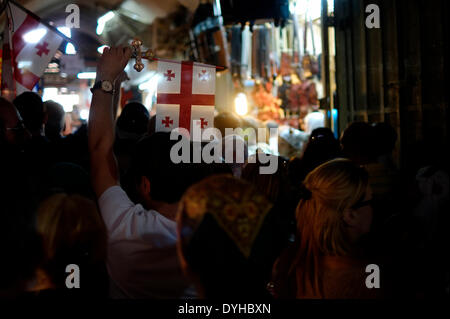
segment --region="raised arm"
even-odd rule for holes
[[[116,161],[113,153],[114,133],[113,102],[113,94],[105,92],[102,88],[94,89],[89,117],[88,130],[88,134],[92,181],[95,193],[99,197],[110,187],[118,184],[118,170]],[[97,66],[97,81],[107,81],[114,85],[115,80],[124,69],[131,55],[131,50],[127,47],[118,47],[116,48],[106,48]]]

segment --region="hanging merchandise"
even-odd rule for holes
[[[272,88],[272,83],[269,82],[263,83],[258,80],[252,93],[253,102],[257,107],[257,116],[259,120],[263,121],[274,120],[280,122],[284,115],[283,111],[280,107],[280,100],[275,97],[271,94]]]
[[[302,64],[303,78],[307,79],[311,78],[315,75],[317,75],[319,71],[319,67],[318,62],[315,56],[316,53],[313,28],[312,21],[306,17],[305,23],[304,42],[304,54],[302,58]],[[307,36],[308,30],[310,30],[313,53],[312,55],[308,52],[307,47]]]
[[[273,80],[274,78],[274,81],[278,74],[279,62],[279,57],[277,47],[278,49],[278,39],[276,35],[277,35],[276,28],[272,25],[270,29],[269,30],[269,37],[270,51],[269,55],[270,63],[270,70]]]
[[[240,75],[241,73],[242,56],[243,42],[242,31],[240,26],[233,26],[231,29],[231,63],[231,67],[232,75],[235,76]]]
[[[310,54],[305,54],[302,59],[302,62],[303,76],[305,79],[309,79],[318,74],[319,74],[319,65],[318,61],[315,56],[309,55]]]
[[[252,67],[252,77],[258,79],[260,79],[261,75],[259,71],[260,71],[259,64],[259,54],[258,52],[260,44],[260,38],[259,36],[260,32],[260,28],[255,28],[253,29],[252,40],[252,62],[253,60]]]
[[[271,46],[270,35],[271,35],[270,30],[271,29],[266,26],[264,28],[264,32],[262,35],[261,34],[264,45],[261,50],[262,58],[263,77],[268,80],[271,81],[273,76],[272,71],[270,57],[270,50]]]
[[[247,79],[251,78],[258,79],[263,79],[269,81],[273,81],[273,76],[277,74],[277,70],[278,64],[276,54],[276,44],[274,43],[273,32],[271,25],[262,25],[253,27],[253,32],[250,33],[249,26],[245,26],[241,34],[238,33],[238,27],[236,26],[232,27],[230,31],[231,35],[231,42],[232,50],[231,55],[233,74],[236,75],[240,69],[241,79]],[[239,63],[238,59],[240,55],[241,59]],[[239,43],[239,38],[241,39],[241,43]]]
[[[281,103],[281,107],[285,113],[286,115],[288,110],[290,111],[289,104],[290,106],[290,92],[292,84],[291,81],[291,77],[289,74],[288,76],[284,76],[282,82],[281,86],[278,89],[278,98],[280,99]]]
[[[305,16],[304,39],[303,43],[304,47],[303,49],[302,66],[303,75],[302,77],[306,79],[310,78],[319,73],[319,66],[318,62],[316,58],[316,48],[314,35],[313,24],[311,18],[309,14],[309,10],[307,10]],[[308,30],[309,30],[311,37],[312,51],[313,49],[312,55],[308,52],[307,47]]]
[[[314,81],[306,80],[301,83],[293,85],[291,88],[289,98],[289,103],[290,109],[292,114],[298,115],[298,118],[300,129],[305,130],[304,124],[303,120],[309,111],[312,106],[317,106],[319,102],[318,101],[316,87]]]
[[[261,27],[260,30],[259,37],[260,39],[259,44],[258,57],[258,61],[259,71],[262,78],[267,79],[268,77],[268,69],[266,68],[269,64],[268,57],[268,49],[267,36],[267,31],[265,27]]]
[[[250,79],[252,75],[252,38],[253,36],[250,30],[249,26],[245,26],[242,32],[242,45],[241,68],[241,75],[242,79]]]
[[[197,51],[200,62],[217,65],[229,68],[230,66],[230,60],[222,17],[219,15],[215,15],[214,5],[207,3],[205,4],[200,4],[195,12],[192,26],[192,30],[195,41],[195,47]]]
[[[284,76],[289,76],[293,73],[292,66],[292,57],[289,53],[285,52],[284,51],[281,55],[281,61],[280,72],[281,76],[286,77]]]

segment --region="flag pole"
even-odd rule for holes
[[[11,0],[7,1],[7,4],[10,3],[14,4],[16,6],[35,19],[56,33],[60,36],[67,42],[69,42],[75,44],[72,39],[68,37],[61,32],[55,27],[43,20],[37,15],[24,7],[13,0]]]

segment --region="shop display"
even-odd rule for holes
[[[250,79],[254,82],[245,90],[250,101],[249,106],[249,112],[258,119],[265,122],[271,120],[304,131],[306,127],[305,117],[319,107],[318,85],[320,68],[320,51],[316,44],[320,37],[314,24],[320,24],[320,19],[313,20],[306,14],[283,27],[276,27],[274,23],[250,24],[245,25],[237,24],[228,27],[230,46],[231,66],[234,81],[244,82]],[[244,92],[241,86],[238,92]]]
[[[267,121],[271,120],[280,121],[284,118],[284,113],[280,106],[280,100],[276,98],[271,94],[272,85],[270,82],[262,83],[260,82],[256,84],[254,89],[252,93],[253,102],[257,107],[257,118],[262,121]]]

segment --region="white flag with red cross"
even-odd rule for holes
[[[212,128],[214,124],[215,92],[215,87],[216,67],[211,65],[207,65],[194,62],[167,62],[159,60],[158,63],[158,69],[159,79],[157,89],[156,120],[156,131],[162,131],[169,132],[176,128],[183,128],[191,132],[196,124],[201,129]]]
[[[52,58],[64,39],[59,33],[39,21],[37,17],[10,2],[8,5],[11,10],[8,10],[12,32],[11,42],[12,46],[12,60],[14,77],[16,90],[16,94],[18,95],[25,91],[30,91],[36,85]]]

